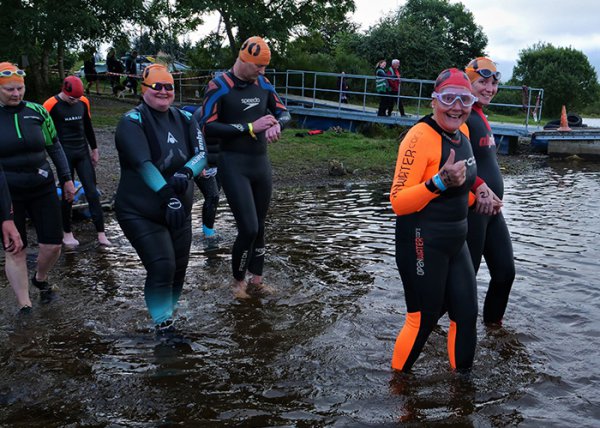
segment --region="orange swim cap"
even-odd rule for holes
[[[13,83],[24,83],[25,72],[13,64],[8,62],[2,62],[0,65],[0,85],[4,84]],[[8,75],[4,75],[3,72],[7,74]]]
[[[264,66],[269,64],[271,57],[271,53],[269,48],[265,41],[260,37],[254,36],[247,39],[242,45],[239,52],[238,58],[245,62],[249,62],[257,65]]]
[[[496,80],[500,80],[500,74],[497,70],[496,64],[490,59],[486,57],[478,57],[469,62],[469,64],[465,67],[465,71],[472,83],[473,82],[482,76],[486,78],[493,76]],[[487,70],[483,75],[482,70]]]
[[[163,83],[167,83],[174,84],[174,80],[172,74],[168,71],[167,67],[161,64],[153,64],[146,67],[142,72],[143,80],[141,88],[143,94],[146,90],[146,89],[153,84],[158,82]]]

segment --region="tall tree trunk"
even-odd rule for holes
[[[223,19],[223,23],[225,28],[231,51],[234,61],[237,56],[238,46],[237,48],[235,38],[233,34],[233,30],[229,16],[222,11],[219,11]]]
[[[65,50],[64,41],[61,35],[58,40],[57,52],[58,68],[59,77],[61,81],[65,78],[64,59]]]
[[[49,86],[49,58],[51,50],[51,46],[45,45],[42,50],[41,63],[41,76],[43,84],[47,87]]]

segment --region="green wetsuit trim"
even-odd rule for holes
[[[22,139],[22,135],[20,129],[18,121],[18,116],[15,112],[14,117],[15,128],[19,139]]]

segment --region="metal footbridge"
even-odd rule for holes
[[[394,99],[394,113],[390,116],[377,116],[377,107],[382,96],[374,91],[375,76],[341,74],[298,70],[289,70],[284,72],[268,71],[267,76],[273,84],[289,110],[301,127],[305,128],[326,130],[334,126],[353,131],[372,123],[388,125],[411,126],[422,116],[431,112],[430,104],[434,81],[418,79],[402,79],[400,94],[384,95]],[[491,103],[490,108],[501,107],[506,111],[518,112],[524,121],[520,124],[510,123],[490,122],[500,151],[506,150],[521,137],[530,137],[532,133],[542,129],[538,122],[541,115],[543,96],[543,89],[519,87],[500,85],[500,90],[514,92],[512,99],[521,99],[523,103]],[[350,82],[350,89],[343,92],[341,82],[342,78]],[[398,112],[399,100],[404,105],[407,115],[401,116]]]

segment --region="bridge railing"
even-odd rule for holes
[[[305,106],[342,110],[349,110],[371,113],[375,113],[381,97],[389,97],[395,99],[396,111],[400,101],[418,116],[429,113],[434,80],[401,78],[400,94],[380,94],[375,91],[375,76],[295,70],[279,71],[272,69],[267,69],[265,74],[273,84],[286,103],[300,103]],[[499,91],[490,107],[491,112],[524,117],[523,123],[528,131],[530,120],[536,123],[540,123],[543,104],[544,90],[539,88],[515,86],[499,85]],[[200,104],[208,81],[226,70],[195,70],[193,78],[180,75],[176,76],[179,103],[189,103]],[[343,90],[342,78],[348,83],[349,89]],[[343,93],[348,97],[348,103],[343,102]]]
[[[396,108],[400,99],[404,106],[409,106],[420,116],[430,111],[431,95],[435,81],[430,80],[401,78],[400,94],[380,94],[375,91],[375,76],[308,71],[302,70],[290,70],[284,71],[268,70],[266,74],[275,87],[278,93],[284,97],[286,103],[290,103],[293,98],[295,103],[299,102],[306,106],[343,110],[351,108],[357,111],[368,112],[372,113],[376,109],[381,97],[390,97],[396,99]],[[499,85],[499,93],[495,98],[496,102],[489,104],[492,111],[502,112],[508,115],[524,115],[524,123],[527,128],[531,120],[538,123],[541,119],[544,89],[539,88]],[[348,83],[349,89],[343,90],[342,78]],[[348,103],[344,102],[343,94],[347,95]]]

